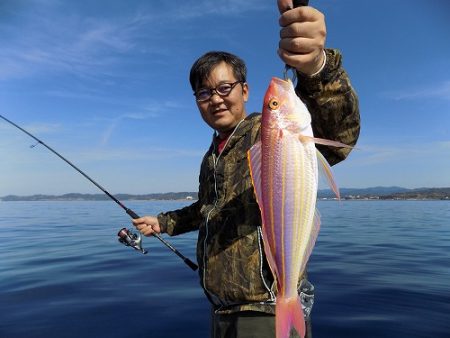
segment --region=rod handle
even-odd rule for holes
[[[304,6],[308,6],[309,0],[293,0],[293,4],[294,8]]]
[[[198,265],[196,264],[188,258],[185,258],[184,261],[186,264],[187,265],[194,271],[198,270]]]
[[[126,212],[131,218],[135,219],[140,218],[140,216],[136,214],[133,210],[127,208],[126,211]]]

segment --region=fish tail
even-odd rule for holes
[[[306,329],[305,324],[304,316],[300,300],[300,298],[296,297],[289,298],[277,298],[276,303],[276,338],[289,338],[291,330],[294,327],[300,337],[304,338]]]

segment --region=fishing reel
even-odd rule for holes
[[[130,230],[126,228],[122,228],[118,233],[118,241],[126,246],[130,246],[136,250],[139,251],[144,254],[147,254],[148,251],[143,248],[142,245],[142,238],[140,233],[135,233]]]

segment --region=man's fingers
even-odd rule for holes
[[[306,71],[305,67],[308,67],[310,64],[315,62],[321,56],[320,52],[318,55],[316,52],[301,53],[295,52],[294,53],[284,49],[279,48],[278,53],[280,58],[288,65],[296,69]],[[313,73],[314,71],[310,72]]]
[[[280,30],[280,38],[301,37],[308,38],[312,38],[315,36],[315,32],[319,29],[318,25],[314,22],[304,22],[300,23],[295,23],[288,26],[284,27]]]
[[[152,234],[156,232],[152,229],[153,228],[149,226],[147,227],[143,230],[141,232],[143,235],[148,237],[152,235],[154,235]]]
[[[319,12],[319,11],[312,7],[300,7],[285,12],[280,16],[279,21],[280,26],[284,27],[296,22],[310,22],[318,20],[323,14]]]
[[[285,39],[281,39],[279,43],[279,48],[287,52],[295,54],[306,54],[311,53],[320,48],[319,44],[318,44],[317,40],[305,38],[287,38]]]
[[[139,225],[137,224],[145,223],[146,221],[146,217],[141,217],[139,218],[133,219],[131,220],[134,225]]]
[[[156,231],[151,227],[153,226],[149,225],[143,223],[136,226],[137,230],[143,235],[148,237],[152,235]]]

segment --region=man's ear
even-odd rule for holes
[[[249,97],[249,87],[247,83],[245,81],[242,85],[242,90],[244,102],[247,102]]]

